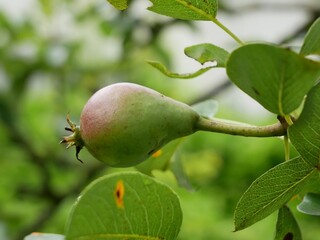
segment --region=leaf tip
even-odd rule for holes
[[[128,7],[128,0],[107,0],[111,5],[117,9],[122,11],[127,9]]]

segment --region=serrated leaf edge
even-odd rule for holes
[[[254,213],[250,218],[253,218],[264,209],[269,206],[273,203],[278,199],[282,197],[283,195],[308,178],[317,171],[317,169],[313,167],[313,169],[310,169],[310,172],[298,181],[293,184],[290,188],[288,188],[283,192],[267,204]],[[240,203],[243,197],[250,189],[253,184],[261,178],[264,174],[255,180],[243,195],[240,199],[239,202]],[[236,227],[234,231],[238,231],[246,228],[261,220],[261,219],[247,226],[238,228]],[[243,224],[243,220],[240,225],[239,223],[238,226],[242,226]],[[235,212],[236,212],[238,207],[237,205]],[[292,196],[296,194],[298,193],[293,193]],[[285,201],[282,205],[286,203]],[[309,164],[308,164],[309,166],[311,165]],[[304,159],[303,161],[305,162]],[[263,219],[266,217],[262,218]]]

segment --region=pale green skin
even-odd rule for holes
[[[80,134],[84,145],[95,158],[111,166],[118,167],[127,167],[136,165],[150,157],[156,151],[171,140],[191,134],[196,131],[195,125],[200,117],[192,108],[187,105],[167,97],[151,89],[136,84],[128,83],[117,83],[103,88],[94,94],[89,100],[85,106],[81,114],[80,125]]]

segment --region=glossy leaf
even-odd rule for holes
[[[211,20],[215,18],[217,13],[218,5],[218,0],[150,0],[153,5],[147,9],[159,14],[179,19],[190,20]]]
[[[299,204],[297,208],[300,212],[310,215],[320,216],[320,194],[310,193],[309,193],[304,196],[303,201]]]
[[[212,68],[213,68],[213,66],[205,67],[207,68],[202,68],[197,71],[193,73],[189,73],[183,74],[174,73],[168,70],[162,63],[153,61],[147,61],[150,65],[157,69],[165,75],[171,78],[188,79],[196,77],[206,72]]]
[[[206,43],[202,44],[195,45],[185,48],[185,54],[189,57],[194,59],[200,63],[203,64],[207,62],[211,62],[216,61],[217,64],[216,67],[225,67],[226,65],[227,60],[229,56],[229,53],[225,50],[219,47],[212,44]]]
[[[302,236],[299,225],[298,224],[294,216],[291,212],[289,208],[286,206],[284,206],[279,209],[277,222],[276,227],[276,234],[274,240],[302,240]]]
[[[271,45],[263,44],[250,44],[239,48],[232,52],[227,63],[227,73],[231,80],[242,90],[257,101],[268,110],[272,112],[283,116],[289,114],[299,107],[304,97],[312,87],[320,75],[320,64],[316,62],[306,59],[290,50]]]
[[[120,10],[124,10],[128,8],[128,0],[106,0],[117,9]]]
[[[305,37],[304,42],[301,49],[300,54],[305,56],[308,55],[312,54],[316,54],[320,55],[320,18],[318,18],[312,25],[307,33]]]
[[[319,160],[320,152],[320,96],[320,85],[318,84],[310,91],[305,102],[303,111],[297,121],[293,125],[289,127],[289,136],[292,143],[304,160],[314,167],[320,167],[320,158]]]
[[[268,171],[254,181],[238,202],[235,212],[235,231],[246,228],[263,219],[288,202],[292,197],[300,192],[309,182],[317,171],[317,170],[302,160],[303,159],[299,157],[278,165]]]
[[[169,187],[145,175],[135,173],[119,173],[105,176],[98,179],[89,185],[83,192],[78,199],[72,210],[67,227],[66,239],[74,240],[109,239],[148,239],[152,240],[161,239],[176,239],[179,232],[182,220],[182,214],[178,197]]]
[[[41,233],[35,232],[25,237],[24,240],[63,240],[66,238],[63,235],[57,234]]]

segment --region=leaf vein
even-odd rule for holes
[[[298,184],[302,182],[308,178],[314,173],[315,169],[312,169],[308,174],[303,177],[298,181],[291,185],[292,184],[288,185],[292,187],[285,189],[285,191],[279,191],[282,193],[280,194],[267,204],[261,208],[252,215],[252,218],[257,215],[264,209],[273,204],[279,199],[285,196],[286,193],[295,188]]]

